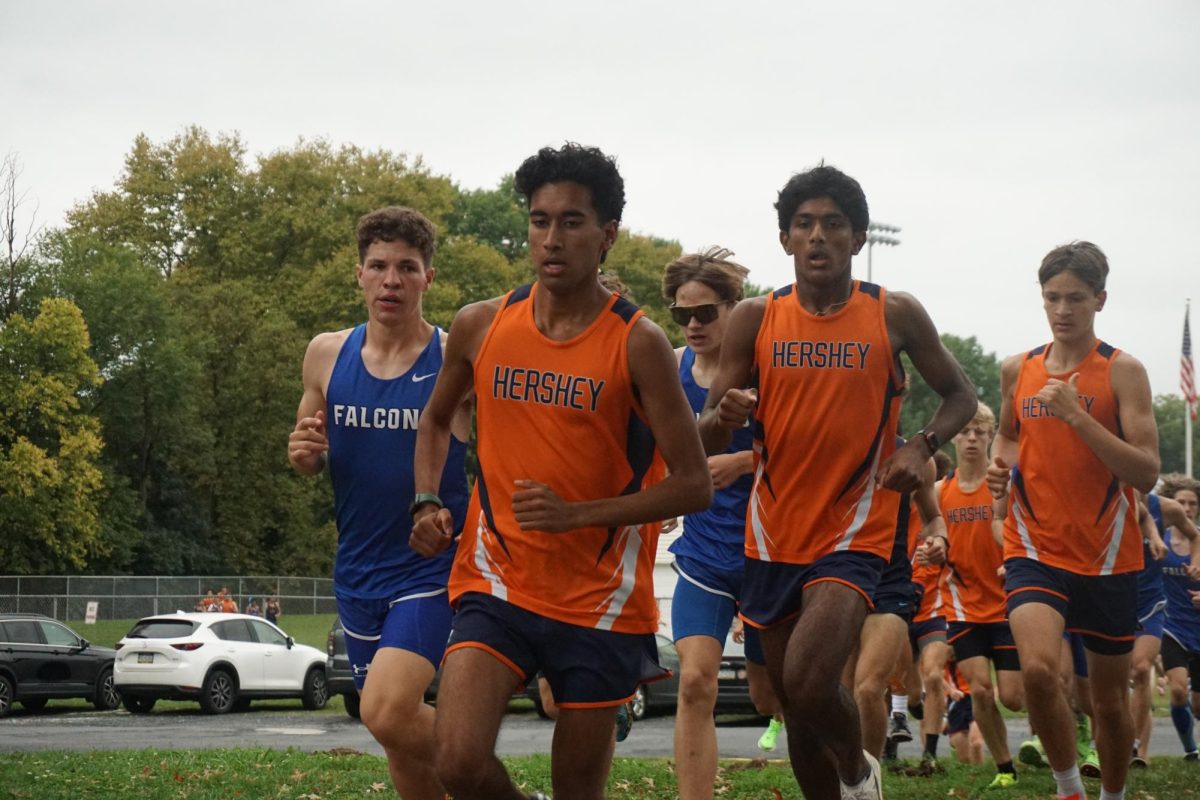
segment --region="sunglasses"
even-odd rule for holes
[[[681,326],[687,326],[693,317],[702,325],[709,324],[719,317],[719,308],[730,303],[730,300],[721,302],[691,306],[670,306],[669,310],[675,323]]]

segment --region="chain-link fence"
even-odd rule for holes
[[[131,619],[154,614],[194,610],[197,603],[211,591],[215,595],[223,587],[237,604],[239,611],[244,611],[252,598],[263,608],[267,597],[276,596],[284,614],[315,614],[336,613],[332,578],[267,576],[0,576],[0,613],[39,613],[62,620],[79,620],[84,619],[88,602],[98,602],[98,616],[103,619]]]

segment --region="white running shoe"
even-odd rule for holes
[[[869,767],[869,774],[859,786],[850,787],[843,783],[841,785],[841,800],[882,800],[883,796],[881,777],[881,768],[879,762],[869,753],[864,751],[863,755]]]

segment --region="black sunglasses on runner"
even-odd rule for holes
[[[718,318],[719,312],[719,307],[728,303],[728,300],[718,303],[714,303],[691,306],[671,306],[669,310],[675,323],[681,326],[687,326],[693,317],[702,325],[709,324]]]

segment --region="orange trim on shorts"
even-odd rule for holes
[[[789,621],[793,620],[800,616],[802,609],[801,608],[769,625],[759,623],[745,616],[739,612],[738,616],[745,623],[758,630],[767,630]]]
[[[807,589],[812,585],[823,582],[835,582],[846,586],[852,589],[861,595],[865,600],[867,604],[868,612],[874,609],[875,605],[870,597],[862,588],[855,584],[842,578],[834,576],[824,576],[813,579],[802,586],[802,591]]]
[[[473,648],[482,650],[491,655],[515,673],[519,681],[519,685],[523,687],[528,680],[523,671],[511,660],[493,648],[483,643],[474,641],[464,641],[452,645],[448,647],[442,661],[443,666],[450,653],[456,650],[464,648]]]
[[[1016,595],[1023,592],[1036,591],[1045,593],[1058,598],[1069,603],[1070,599],[1065,595],[1056,591],[1044,587],[1036,586],[1020,587],[1007,594],[1007,598],[1011,598]]]
[[[1122,636],[1112,636],[1081,628],[1066,628],[1068,632],[1081,634],[1115,642],[1132,642],[1137,638],[1136,635]]]
[[[952,636],[951,637],[947,631],[947,643],[951,643],[971,632],[975,628],[975,624],[968,623],[962,630]]]
[[[555,704],[560,708],[567,709],[589,709],[618,707],[631,701],[635,695],[631,695],[623,699],[611,701],[587,702],[568,703],[564,702]]]

